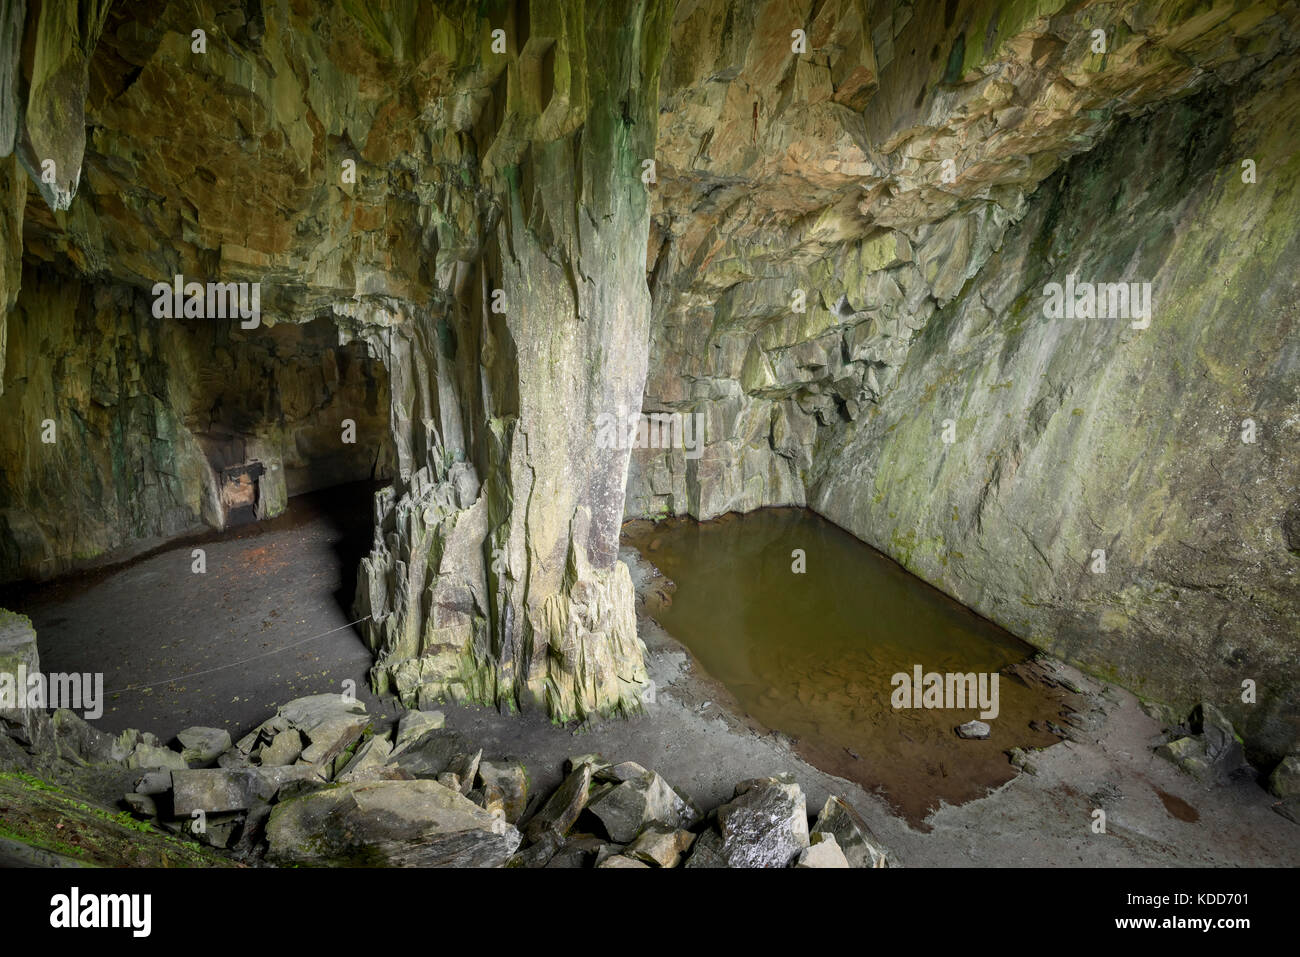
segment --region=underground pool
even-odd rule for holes
[[[707,675],[725,688],[752,720],[794,738],[798,751],[814,765],[879,792],[915,826],[942,802],[956,804],[976,798],[1014,776],[1005,751],[1013,747],[1046,747],[1060,740],[1046,728],[1062,709],[1061,692],[1026,682],[1007,669],[1029,659],[1034,650],[996,625],[976,615],[827,520],[803,509],[774,508],[702,522],[687,518],[629,523],[623,536],[672,583],[647,601],[647,613],[687,647]],[[922,674],[984,676],[986,690],[997,688],[996,716],[985,718],[991,733],[983,740],[958,737],[954,728],[994,710],[967,699],[965,707],[925,707],[905,693],[919,667]]]

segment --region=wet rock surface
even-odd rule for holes
[[[1106,762],[1156,761],[1202,805],[1288,758],[1297,747],[1295,350],[1298,24],[1295,4],[1026,3],[736,0],[618,5],[507,4],[504,55],[488,45],[488,8],[476,3],[160,4],[7,4],[0,16],[0,472],[0,578],[47,576],[195,529],[275,516],[295,491],[348,479],[384,478],[354,605],[373,659],[372,690],[412,708],[483,703],[592,723],[658,706],[627,568],[617,557],[619,518],[806,504],[1039,648],[1166,705],[1174,733],[1156,747],[1127,708],[1093,694],[1041,728],[1096,764],[1064,774],[1059,753],[1020,750],[1011,757],[1072,811],[1137,801],[1135,764],[1111,781]],[[531,823],[516,778],[485,778],[481,742],[425,728],[379,745],[354,714],[287,718],[214,757],[212,741],[176,748],[143,731],[107,737],[71,718],[6,712],[5,748],[58,754],[79,771],[141,776],[133,808],[168,813],[159,776],[203,773],[208,781],[305,766],[356,791],[418,781],[432,808],[444,791]],[[644,864],[579,830],[601,802],[621,836],[662,816],[672,788],[601,779],[591,762],[533,831],[565,863]],[[1053,319],[1040,302],[1045,285],[1069,277],[1150,282],[1156,298],[1150,325]],[[174,276],[264,285],[262,326],[252,335],[229,316],[196,325],[154,312],[152,286]],[[597,449],[590,418],[624,408],[702,417],[702,448]],[[270,810],[213,811],[211,843],[252,845]],[[701,866],[728,858],[717,813],[689,851]],[[694,728],[727,708],[694,695],[673,714]],[[276,800],[308,801],[317,780],[278,783]],[[7,661],[36,661],[3,619]],[[1160,857],[1157,840],[1133,828],[1128,853]],[[208,51],[188,45],[195,18],[211,27]],[[339,439],[345,416],[363,440]],[[713,794],[713,810],[746,797]]]

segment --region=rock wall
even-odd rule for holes
[[[815,460],[837,449],[836,437],[888,394],[916,336],[984,265],[1039,184],[1070,157],[1094,148],[1116,121],[1208,84],[1229,84],[1295,46],[1297,12],[1294,4],[990,3],[752,3],[704,0],[678,6],[665,70],[658,150],[661,176],[649,242],[654,318],[645,410],[703,414],[706,442],[699,457],[637,449],[628,490],[628,515],[686,514],[706,519],[734,509],[810,502]],[[806,30],[806,50],[792,51],[794,28]]]
[[[1028,212],[974,280],[934,317],[911,350],[890,395],[829,453],[812,501],[816,509],[949,593],[1038,645],[1157,700],[1188,707],[1199,698],[1219,704],[1258,749],[1280,758],[1300,734],[1294,655],[1300,628],[1300,555],[1293,526],[1300,496],[1300,244],[1293,226],[1300,211],[1300,163],[1288,145],[1300,131],[1295,59],[1279,58],[1241,90],[1208,92],[1124,124],[1096,150],[1071,164],[1036,192]],[[1085,281],[1150,281],[1153,306],[1149,329],[1122,320],[1045,318],[1043,287],[1072,273]],[[1257,183],[1242,183],[1241,160],[1253,157],[1263,171]],[[1247,679],[1256,687],[1256,701],[1242,703]],[[954,442],[942,441],[945,419],[954,424]]]
[[[1298,14],[1295,5],[821,4],[815,9],[716,2],[679,6],[665,77],[660,147],[665,184],[657,194],[651,241],[654,322],[645,409],[704,415],[703,454],[636,449],[626,504],[630,516],[690,513],[700,518],[772,504],[807,504],[1012,631],[1149,696],[1188,707],[1201,698],[1219,703],[1259,749],[1277,756],[1300,734],[1293,667],[1297,614],[1295,246],[1282,224],[1293,219],[1294,156],[1285,145],[1300,98],[1291,69]],[[1043,286],[1072,272],[1095,281],[1151,281],[1156,312],[1150,328],[1043,317]],[[874,57],[855,84],[845,80],[843,33],[861,17],[870,25]],[[790,28],[807,23],[807,52],[790,51]],[[1107,549],[1107,573],[1090,573],[1093,549]],[[1258,443],[1240,441],[1245,418],[1258,423]],[[1256,682],[1258,702],[1244,705],[1242,680]],[[1244,184],[1243,159],[1268,172]]]
[[[213,494],[201,465],[251,454],[231,437],[251,435],[285,463],[284,493],[310,484],[329,441],[328,389],[361,410],[359,447],[391,446],[393,486],[377,495],[375,547],[360,571],[358,611],[377,659],[372,679],[410,702],[446,696],[546,708],[559,718],[636,707],[644,676],[626,569],[615,560],[620,517],[809,504],[1012,629],[1131,684],[1161,668],[1160,655],[1191,649],[1150,694],[1216,700],[1262,742],[1293,735],[1280,664],[1294,629],[1295,460],[1282,451],[1294,418],[1288,277],[1246,263],[1287,263],[1287,241],[1273,224],[1292,167],[1271,122],[1289,123],[1300,12],[1294,2],[750,0],[491,1],[165,2],[155,8],[68,1],[0,6],[0,156],[0,293],[4,401],[26,438],[53,402],[66,460],[25,447],[5,473],[5,568],[67,567],[75,548],[109,549],[135,537],[171,533],[204,515]],[[1157,318],[1132,347],[1114,322],[1079,337],[1032,318],[1031,292],[1074,262],[1154,282],[1158,308],[1211,312],[1221,345],[1263,342],[1243,386],[1198,342],[1195,325]],[[260,283],[263,329],[212,325],[200,348],[149,322],[144,294],[177,273],[191,280]],[[701,453],[603,447],[599,417],[640,410],[703,416]],[[1233,472],[1209,450],[1208,411],[1259,421],[1266,464]],[[1166,376],[1171,362],[1206,375],[1146,399],[1171,432],[1136,428],[1107,397],[1128,379]],[[1134,435],[1178,446],[1177,478],[1136,472]],[[1222,685],[1244,667],[1258,672],[1264,707],[1234,714]],[[1230,232],[1260,230],[1259,250],[1192,244],[1193,220]],[[1234,480],[1253,496],[1212,534],[1201,515]],[[1062,576],[1083,546],[1108,549],[1111,578]],[[1261,174],[1248,197],[1216,196],[1250,150]],[[1230,296],[1211,297],[1204,262],[1214,254],[1220,273],[1255,277]],[[1105,206],[1120,226],[1061,206],[1105,201],[1103,180],[1133,206]],[[347,354],[298,328],[326,317],[350,344]],[[1053,427],[1065,402],[1088,448],[1065,447]],[[1134,153],[1140,136],[1162,136],[1174,158]],[[1121,507],[1092,495],[1098,481],[1131,488]],[[933,446],[934,416],[956,423],[957,443]],[[380,452],[330,473],[384,472]],[[1019,463],[1057,456],[1038,485]],[[259,383],[273,367],[291,394],[274,397]],[[1142,160],[1146,193],[1123,178]],[[1065,474],[1075,456],[1097,477]],[[1059,504],[1059,487],[1089,496]]]
[[[376,503],[379,533],[359,591],[376,657],[375,684],[394,687],[410,700],[431,694],[544,705],[559,716],[636,707],[644,679],[627,570],[615,561],[628,452],[600,449],[592,439],[596,416],[639,401],[645,376],[650,301],[644,282],[648,205],[641,162],[654,156],[658,71],[667,37],[668,3],[341,3],[270,6],[203,0],[164,4],[147,19],[127,6],[62,5],[79,27],[66,53],[71,77],[86,39],[100,37],[84,83],[71,93],[77,107],[56,123],[46,110],[17,110],[14,126],[35,145],[23,161],[34,178],[46,143],[60,143],[77,178],[29,185],[21,214],[4,221],[26,259],[143,291],[178,274],[187,280],[260,283],[264,324],[279,326],[332,314],[341,329],[391,369],[389,411],[365,440],[392,439],[397,481]],[[22,22],[16,100],[35,102],[43,70],[22,45],[44,29],[29,15]],[[189,518],[202,509],[196,481],[177,474],[158,507]],[[226,367],[231,391],[257,390],[252,376]],[[18,492],[35,498],[38,484],[25,472]],[[42,489],[51,500],[65,491],[53,475]],[[30,521],[32,503],[15,509]]]
[[[126,286],[88,283],[35,266],[26,272],[15,309],[9,314],[8,354],[0,412],[8,426],[0,436],[0,580],[45,577],[85,565],[116,550],[208,526],[223,527],[230,517],[221,500],[223,468],[254,460],[267,469],[257,483],[257,516],[266,518],[282,512],[290,495],[342,482],[391,476],[393,465],[387,441],[388,385],[384,366],[358,346],[339,346],[337,332],[329,321],[245,333],[232,321],[154,319],[151,298]],[[357,442],[344,442],[343,419],[356,421]]]

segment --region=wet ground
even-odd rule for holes
[[[667,577],[652,593],[647,612],[690,650],[706,672],[727,688],[748,715],[796,740],[799,752],[819,767],[882,793],[915,825],[944,800],[953,805],[979,796],[1015,776],[1003,753],[1011,747],[1045,747],[1061,740],[1045,727],[1062,709],[1061,695],[1039,686],[1031,687],[1002,669],[1029,658],[1035,650],[999,627],[979,617],[841,529],[807,510],[788,508],[727,515],[704,524],[688,519],[630,523],[623,536]],[[984,741],[957,737],[954,727],[987,714],[970,699],[965,707],[921,707],[920,694],[902,696],[908,707],[894,708],[897,675],[905,675],[910,689],[918,666],[925,673],[973,675],[998,676],[997,715],[986,717],[992,733]]]
[[[730,692],[701,669],[687,649],[647,615],[664,581],[631,547],[622,549],[638,589],[638,619],[658,697],[640,716],[562,727],[538,713],[504,714],[492,708],[447,705],[447,722],[492,757],[519,759],[527,765],[535,792],[557,786],[565,757],[594,751],[656,769],[707,809],[729,800],[738,781],[788,771],[796,774],[813,814],[832,793],[848,801],[904,866],[1300,866],[1300,828],[1270,810],[1272,798],[1253,781],[1208,789],[1151,753],[1164,738],[1133,696],[1117,688],[1104,689],[1110,715],[1104,727],[1086,740],[1066,741],[1032,754],[1036,774],[1022,773],[958,807],[945,801],[916,828],[883,797],[835,771],[812,765],[799,744],[751,719]],[[0,595],[0,605],[26,611],[37,626],[43,666],[48,671],[105,671],[109,688],[119,689],[98,726],[108,731],[135,726],[166,737],[191,724],[216,725],[243,734],[295,696],[339,690],[349,678],[372,712],[391,715],[395,704],[369,696],[364,680],[372,658],[355,630],[347,626],[357,563],[371,543],[370,490],[351,486],[294,499],[282,518],[203,539],[208,567],[206,577],[190,573],[192,542],[175,543],[116,567],[38,587],[20,586]],[[1107,810],[1108,833],[1093,832],[1094,811]],[[1078,683],[1100,686],[1068,668]]]
[[[273,520],[194,537],[152,551],[121,564],[39,585],[10,585],[0,595],[0,605],[29,615],[36,629],[42,669],[47,672],[103,672],[106,705],[96,727],[114,733],[130,728],[150,730],[167,739],[191,725],[223,727],[235,735],[263,721],[281,703],[307,694],[342,689],[344,680],[355,681],[357,697],[375,706],[364,679],[373,657],[350,622],[358,561],[369,549],[373,527],[372,486],[363,482],[292,498],[285,513]],[[206,573],[195,574],[193,549],[205,551]]]

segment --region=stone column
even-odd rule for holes
[[[557,719],[636,708],[646,678],[627,568],[616,559],[629,451],[596,447],[597,416],[639,408],[646,375],[650,310],[645,264],[649,219],[643,161],[653,158],[659,67],[668,37],[669,3],[546,3],[512,19],[503,68],[491,82],[473,131],[483,185],[490,194],[479,256],[450,282],[447,324],[455,338],[424,333],[404,340],[431,372],[415,389],[441,450],[380,505],[381,528],[375,552],[363,565],[357,613],[373,615],[366,627],[378,654],[373,678],[413,702],[446,696],[545,708]],[[449,436],[452,421],[465,425],[464,461]],[[454,380],[459,397],[455,414],[449,414],[447,382]],[[494,53],[487,49],[475,67],[491,75]]]

